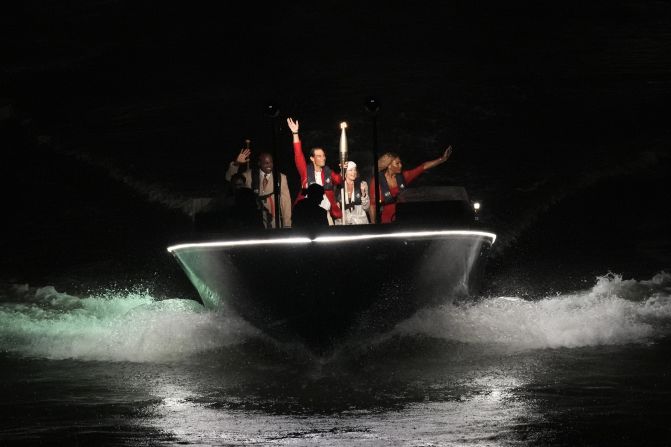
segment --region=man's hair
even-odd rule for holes
[[[324,154],[326,153],[324,149],[321,147],[313,147],[310,151],[310,155],[312,158],[315,154],[315,151],[318,150],[320,150],[324,152]]]
[[[260,161],[262,157],[267,155],[268,156],[272,159],[273,157],[271,156],[273,155],[268,152],[260,152],[258,155],[257,160]]]

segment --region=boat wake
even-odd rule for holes
[[[12,286],[2,293],[0,308],[0,351],[33,358],[144,362],[163,362],[183,359],[193,354],[237,344],[252,336],[257,335],[257,331],[240,319],[231,318],[219,313],[207,312],[195,301],[183,299],[157,300],[146,292],[136,291],[110,291],[92,296],[78,297],[59,292],[51,286],[32,288],[26,285]]]
[[[649,343],[671,334],[671,273],[661,272],[649,280],[625,280],[619,275],[611,273],[597,278],[596,283],[591,289],[530,300],[517,297],[497,297],[483,298],[467,304],[448,304],[430,309],[424,309],[400,324],[383,338],[388,339],[394,336],[423,336],[465,343],[496,344],[516,349],[569,348],[602,345],[616,345],[634,343]]]
[[[0,353],[32,358],[125,362],[184,362],[193,355],[241,345],[252,339],[264,339],[265,335],[240,318],[206,310],[194,301],[182,299],[159,300],[142,291],[110,291],[92,296],[78,297],[59,292],[51,286],[36,288],[25,285],[14,285],[0,290]],[[423,309],[376,340],[361,340],[361,348],[379,347],[395,339],[404,338],[446,341],[472,345],[501,346],[508,350],[516,350],[652,343],[671,334],[671,273],[661,272],[649,280],[626,280],[612,273],[599,277],[591,289],[530,300],[517,297],[482,297],[467,303],[451,304]]]

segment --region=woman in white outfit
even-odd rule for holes
[[[346,165],[344,180],[345,204],[343,215],[345,225],[369,224],[369,220],[367,212],[370,207],[370,197],[368,193],[368,187],[367,183],[359,178],[356,164],[352,161],[348,161]],[[338,190],[336,196],[337,201],[342,201],[342,190]],[[335,224],[342,225],[342,219],[337,219]]]

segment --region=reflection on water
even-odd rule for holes
[[[666,401],[669,397],[668,361],[671,344],[664,340],[652,345],[549,349],[512,352],[493,346],[480,346],[429,339],[397,337],[363,353],[329,364],[290,356],[266,343],[253,343],[195,355],[176,363],[144,363],[25,360],[0,356],[3,370],[11,371],[4,380],[0,440],[72,440],[73,429],[80,441],[109,445],[163,444],[232,445],[245,444],[268,445],[511,445],[567,445],[586,444],[631,445],[632,437],[647,436],[648,441],[668,434]]]
[[[534,378],[529,373],[543,367],[533,356],[513,358],[496,352],[482,353],[462,345],[438,344],[399,340],[365,357],[352,357],[335,364],[316,364],[298,359],[287,359],[267,346],[256,346],[247,350],[221,351],[214,355],[193,358],[191,365],[171,365],[158,368],[127,367],[124,374],[129,380],[115,382],[117,387],[132,389],[135,396],[145,396],[144,408],[133,417],[132,424],[164,435],[166,444],[180,442],[213,445],[229,443],[259,443],[263,445],[302,445],[306,444],[337,445],[352,443],[359,445],[424,445],[428,443],[471,442],[477,444],[505,443],[516,438],[516,427],[523,421],[540,423],[542,417],[527,400],[517,398],[517,390]],[[384,360],[389,352],[408,351],[396,360]]]
[[[260,443],[282,445],[300,445],[317,442],[321,445],[346,445],[354,442],[358,445],[418,445],[464,442],[483,444],[498,440],[502,443],[509,442],[514,436],[515,422],[528,414],[526,403],[515,400],[512,395],[504,395],[499,389],[456,401],[415,403],[409,404],[401,410],[391,411],[362,411],[304,417],[296,417],[292,415],[269,415],[261,411],[253,413],[227,412],[185,403],[179,406],[166,402],[164,413],[157,420],[157,427],[172,433],[178,441],[215,443],[223,441],[237,443]],[[176,431],[171,427],[180,427]]]
[[[280,346],[240,322],[178,300],[157,301],[136,291],[86,297],[67,296],[50,288],[5,290],[0,308],[0,368],[3,372],[0,442],[95,443],[109,445],[165,444],[246,445],[511,445],[630,445],[638,438],[654,445],[669,437],[667,403],[671,397],[669,325],[670,319],[669,275],[662,273],[649,280],[634,281],[607,274],[588,290],[529,301],[514,297],[483,297],[472,302],[425,310],[376,341],[364,340],[327,358],[315,358],[298,346]]]

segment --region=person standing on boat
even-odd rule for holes
[[[264,230],[264,225],[262,219],[263,214],[262,210],[254,193],[250,188],[243,186],[234,190],[234,201],[226,214],[224,221],[224,228],[240,230]]]
[[[445,162],[450,156],[452,152],[452,148],[450,145],[444,152],[442,156],[436,159],[424,162],[415,168],[410,170],[403,170],[401,158],[395,152],[388,152],[379,157],[378,162],[378,194],[371,190],[371,200],[370,211],[371,221],[375,224],[376,212],[376,204],[381,202],[381,223],[389,223],[395,221],[396,209],[396,201],[398,197],[406,188],[413,181],[426,171]],[[376,200],[379,193],[380,200]]]
[[[370,197],[368,193],[368,186],[366,182],[361,180],[358,174],[356,162],[348,161],[345,167],[345,178],[344,185],[337,190],[336,197],[341,197],[343,187],[345,191],[344,208],[344,218],[336,220],[336,224],[343,224],[348,225],[369,224],[367,212],[370,207]]]
[[[258,168],[251,168],[252,173],[246,173],[245,178],[245,185],[249,188],[251,188],[263,207],[263,222],[265,228],[275,228],[275,214],[277,207],[275,203],[273,169],[274,168],[272,155],[266,152],[261,152],[257,158],[258,164]],[[282,227],[291,227],[292,209],[290,192],[288,186],[286,175],[280,172],[280,212]],[[247,166],[251,155],[251,150],[247,148],[243,148],[234,161],[231,162],[226,173],[226,180],[229,182],[238,171],[241,166]]]
[[[229,208],[233,206],[235,202],[235,195],[236,191],[242,188],[247,188],[246,181],[246,177],[243,173],[236,173],[232,175],[229,181],[229,186],[224,197],[223,203],[225,208]]]
[[[308,164],[305,159],[302,148],[302,144],[299,135],[299,122],[290,117],[286,120],[293,135],[294,156],[295,164],[301,179],[301,189],[295,201],[294,206],[301,200],[302,200],[309,185],[316,183],[322,185],[324,189],[324,197],[320,205],[323,208],[328,211],[328,218],[330,226],[334,224],[334,220],[342,218],[342,212],[335,195],[335,187],[342,184],[343,180],[341,175],[333,171],[330,167],[326,165],[326,154],[323,148],[319,147],[312,148],[310,152],[310,163]]]
[[[324,189],[319,183],[312,183],[306,189],[304,198],[297,202],[294,207],[294,228],[302,229],[306,228],[323,227],[328,226],[329,222],[327,217],[328,212],[320,205],[324,197]]]

